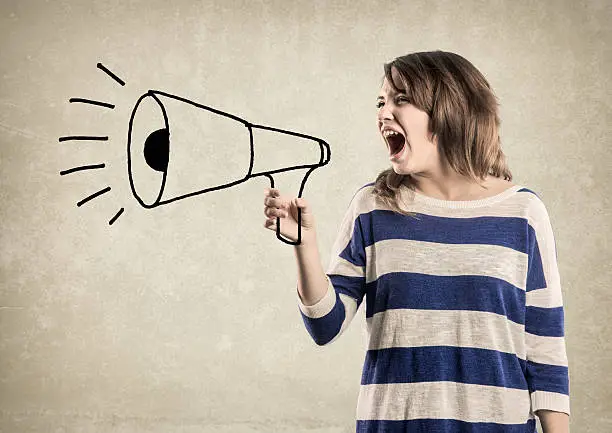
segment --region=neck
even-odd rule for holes
[[[444,175],[436,176],[418,174],[411,175],[418,191],[427,196],[443,200],[453,201],[464,200],[470,200],[479,197],[483,192],[487,190],[492,179],[492,176],[487,176],[484,181],[478,182],[461,175],[456,173]]]

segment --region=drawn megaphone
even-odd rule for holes
[[[162,91],[150,90],[139,98],[132,112],[129,124],[127,144],[128,169],[129,181],[133,195],[144,208],[152,208],[209,192],[231,187],[255,177],[264,176],[270,180],[271,188],[275,187],[274,176],[289,171],[304,170],[297,196],[301,197],[307,180],[312,171],[328,163],[331,155],[329,145],[322,139],[304,134],[262,125],[255,125],[237,116]],[[298,211],[298,238],[295,242],[280,235],[280,219],[277,219],[276,237],[287,244],[298,245],[301,241],[301,211]]]

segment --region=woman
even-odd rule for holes
[[[305,199],[281,197],[277,189],[265,190],[265,227],[275,231],[278,217],[283,236],[297,239],[297,209],[302,210],[302,243],[294,248],[298,266],[298,301],[307,330],[319,346],[330,343],[342,333],[365,297],[369,344],[365,359],[357,408],[357,432],[534,432],[538,415],[545,433],[569,432],[569,378],[564,338],[563,307],[553,232],[545,206],[534,192],[510,182],[512,178],[499,143],[498,101],[484,76],[468,61],[455,53],[438,51],[408,54],[385,65],[385,77],[377,102],[377,126],[388,151],[391,167],[355,194],[341,226],[330,265],[324,273],[319,257],[313,216]]]

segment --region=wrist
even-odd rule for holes
[[[308,250],[314,247],[317,247],[317,240],[316,233],[313,231],[302,230],[300,244],[295,246],[295,250]]]

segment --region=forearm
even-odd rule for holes
[[[322,266],[317,245],[316,235],[314,233],[309,233],[308,237],[305,236],[300,245],[295,246],[294,249],[298,271],[298,293],[301,300],[304,305],[309,306],[315,304],[324,297],[328,289],[328,281]]]
[[[569,417],[566,413],[553,411],[549,410],[539,410],[535,413],[539,418],[543,429],[543,433],[569,433]]]

